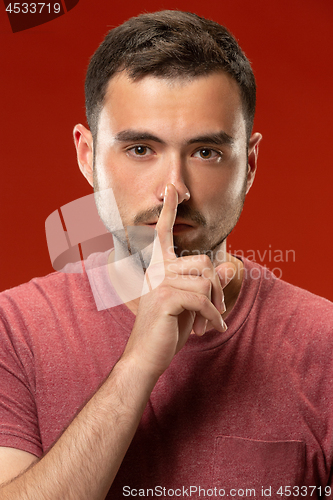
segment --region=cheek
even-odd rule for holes
[[[238,201],[240,197],[243,197],[246,189],[247,181],[247,163],[245,159],[241,162],[238,162],[229,168],[225,180],[226,184],[225,196],[232,202]]]
[[[232,183],[230,183],[229,188],[227,192],[228,197],[231,203],[233,202],[237,202],[238,200],[244,196],[246,188],[246,176],[243,172],[243,175],[240,175],[234,178]]]
[[[200,199],[200,204],[203,206],[211,205],[213,207],[226,207],[238,201],[243,196],[246,185],[246,178],[245,169],[227,168],[223,172],[223,174],[220,173],[211,177],[206,176],[204,180],[199,184],[196,187],[197,194],[196,199]]]
[[[115,156],[104,159],[100,156],[96,161],[95,176],[95,190],[104,191],[106,196],[109,188],[111,189],[114,197],[117,210],[121,217],[124,226],[131,225],[134,216],[144,201],[147,194],[147,187],[146,183],[141,182],[137,172],[130,171],[125,165],[120,163]],[[104,211],[108,212],[108,203],[103,203]],[[106,212],[105,217],[108,216]]]
[[[94,164],[94,190],[100,190],[110,188],[112,187],[112,179],[111,172],[110,163],[105,156],[98,150],[96,153]]]
[[[105,169],[101,168],[101,166],[96,163],[94,169],[94,187],[95,191],[99,191],[105,189],[111,188],[113,183],[112,182],[108,173]]]
[[[124,182],[124,178],[127,185],[128,175],[126,175],[126,170],[122,164],[117,157],[117,155],[112,154],[108,154],[102,150],[98,152],[96,156],[94,168],[94,179],[96,180],[99,189],[104,189],[111,188],[118,192]]]

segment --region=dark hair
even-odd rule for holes
[[[147,75],[153,75],[166,78],[194,77],[223,70],[232,76],[239,86],[246,123],[246,129],[248,140],[252,132],[256,98],[256,85],[251,65],[235,39],[224,26],[191,13],[166,10],[158,12],[140,15],[132,18],[109,32],[90,60],[85,83],[86,107],[87,120],[93,136],[96,137],[99,113],[103,105],[109,79],[119,71],[126,70],[133,80],[137,80]]]

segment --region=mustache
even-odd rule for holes
[[[198,211],[193,209],[188,205],[184,205],[180,204],[177,209],[177,217],[193,222],[204,227],[208,225],[205,217]],[[143,211],[136,215],[134,219],[134,225],[144,223],[152,219],[159,218],[163,207],[163,204]]]

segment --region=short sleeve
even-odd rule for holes
[[[0,306],[0,446],[17,448],[40,457],[42,453],[42,448],[38,424],[38,418],[34,395],[35,390],[34,383],[33,354],[27,338],[27,330],[22,319],[16,310],[15,305],[1,293]]]

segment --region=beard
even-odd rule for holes
[[[117,204],[112,188],[100,189],[97,180],[97,176],[94,176],[94,185],[95,201],[99,215],[108,231],[112,234],[117,255],[117,260],[121,259],[130,255],[138,254],[138,262],[144,269],[148,268],[151,259],[154,242],[157,235],[153,227],[144,225],[148,221],[155,220],[159,218],[163,205],[156,206],[137,213],[133,221],[133,225],[127,226],[122,224],[126,219],[126,208]],[[241,214],[244,205],[246,194],[247,180],[245,175],[242,189],[237,198],[227,204],[222,202],[218,212],[209,215],[209,219],[200,212],[192,207],[189,202],[184,202],[178,205],[177,212],[177,217],[194,224],[199,230],[197,236],[189,238],[187,233],[174,235],[174,250],[177,257],[205,254],[209,256],[210,260],[222,262],[224,257],[217,259],[217,253],[237,223]]]
[[[231,206],[222,205],[219,211],[210,218],[210,222],[207,221],[203,228],[202,234],[195,238],[190,243],[186,238],[186,234],[175,235],[174,240],[175,252],[178,257],[189,255],[197,255],[204,254],[208,256],[213,264],[218,260],[221,264],[225,259],[225,252],[217,258],[218,253],[226,240],[236,225],[240,217],[244,205],[246,193],[246,181],[238,198]],[[183,217],[180,204],[180,210],[176,212],[179,217]]]

